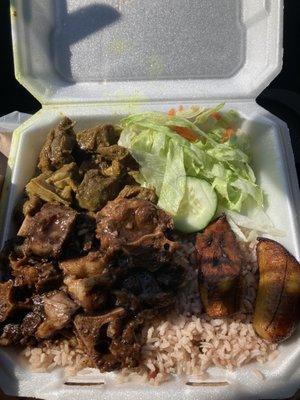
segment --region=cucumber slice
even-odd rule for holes
[[[215,214],[217,207],[217,197],[216,193],[212,187],[207,181],[192,177],[187,177],[186,182],[186,187],[184,196],[181,202],[177,213],[174,217],[174,222],[176,229],[186,233],[190,233],[198,231],[206,227]]]

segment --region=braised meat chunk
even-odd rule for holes
[[[30,341],[36,341],[36,339],[35,335],[38,328],[42,323],[44,318],[44,314],[43,310],[37,311],[35,307],[34,306],[34,311],[29,312],[24,318],[20,326],[22,337],[20,341],[21,344],[25,344]]]
[[[72,315],[76,312],[78,308],[77,304],[72,301],[64,292],[58,291],[46,296],[44,302],[44,308],[45,320],[39,326],[37,330],[36,335],[39,339],[44,339],[49,337],[66,326],[71,320]]]
[[[76,135],[76,139],[79,146],[83,151],[90,153],[99,153],[100,149],[104,147],[110,146],[116,144],[119,138],[119,135],[115,129],[113,125],[106,124],[104,125],[98,125],[96,126],[77,133]]]
[[[59,265],[63,271],[65,275],[69,275],[73,276],[77,278],[83,278],[96,276],[102,273],[109,263],[111,259],[111,255],[107,252],[103,253],[99,251],[92,251],[84,256],[66,260],[61,262]]]
[[[33,254],[42,257],[46,256],[56,258],[61,254],[62,248],[73,226],[77,216],[76,212],[70,208],[60,205],[47,203],[33,216],[26,216],[22,225],[19,230],[18,235],[26,238],[24,245],[25,250],[27,254]]]
[[[108,203],[96,216],[97,225],[96,234],[100,242],[102,250],[113,252],[120,251],[121,255],[118,262],[124,269],[133,268],[141,268],[153,271],[174,262],[174,255],[179,246],[178,242],[170,241],[167,236],[173,225],[172,219],[163,211],[159,209],[152,203],[146,200],[140,199],[132,199],[118,198],[113,201]]]
[[[28,215],[32,215],[31,216],[38,212],[42,206],[44,202],[41,199],[41,198],[33,194],[34,195],[30,195],[29,198],[24,201],[22,209],[23,214],[21,223],[22,223],[24,216]]]
[[[0,323],[4,322],[11,314],[13,312],[15,304],[13,298],[13,282],[14,281],[10,280],[4,283],[0,283]]]
[[[128,276],[124,280],[122,284],[122,288],[127,292],[134,294],[143,308],[167,308],[175,302],[175,298],[174,293],[172,293],[173,288],[169,286],[163,289],[160,285],[156,278],[154,274],[148,271],[144,270],[131,270]],[[121,297],[119,297],[120,302]]]
[[[6,325],[5,325],[3,329],[2,333],[0,336],[0,346],[4,346],[15,345],[19,343],[22,338],[22,334],[21,329],[19,324],[10,323]]]
[[[62,282],[62,274],[52,263],[48,262],[38,262],[30,261],[34,264],[31,265],[30,262],[17,268],[13,269],[12,273],[15,278],[14,282],[14,286],[20,288],[24,288],[35,289],[36,293],[41,293],[53,290],[60,287]]]
[[[44,306],[44,302],[47,295],[43,294],[41,295],[33,295],[31,299],[32,301],[32,308],[29,313],[27,313],[21,323],[20,327],[22,334],[21,344],[25,344],[31,341],[35,342],[37,338],[36,337],[36,332],[38,328],[42,323],[45,317]],[[50,295],[54,294],[51,292],[47,294]]]
[[[120,182],[118,178],[114,176],[108,177],[103,176],[99,169],[93,169],[86,172],[82,181],[78,188],[77,194],[76,196],[79,206],[83,209],[89,210],[94,212],[99,210],[110,200],[115,198],[119,192],[120,188]]]
[[[72,151],[76,143],[75,135],[73,129],[73,122],[69,118],[65,117],[48,135],[45,143],[41,151],[39,158],[38,167],[42,172],[49,171],[53,171],[61,167],[65,164],[71,163],[75,160],[72,155]]]
[[[137,323],[127,323],[131,326],[126,325],[126,313],[124,309],[120,307],[106,314],[95,316],[91,316],[79,315],[75,317],[74,325],[78,336],[84,344],[96,367],[103,371],[110,371],[126,367],[134,367],[138,365],[140,354],[140,346],[135,339],[135,332]]]
[[[18,252],[18,248],[22,245],[23,241],[23,238],[18,237],[14,237],[14,238],[7,240],[4,246],[0,252],[0,283],[3,282],[8,281],[11,277],[12,279],[11,270],[11,261],[12,257],[17,257],[19,256],[15,253]]]
[[[100,159],[104,162],[110,164],[114,161],[117,161],[120,165],[123,171],[127,171],[136,170],[138,169],[138,165],[127,149],[121,146],[117,145],[111,145],[113,146],[99,148],[99,150],[98,154],[100,155]]]
[[[76,331],[79,337],[86,346],[89,353],[94,356],[95,354],[95,347],[99,340],[102,340],[98,336],[100,333],[100,329],[103,325],[111,323],[121,319],[125,316],[126,312],[123,308],[119,307],[108,313],[100,315],[91,316],[81,315],[77,315],[75,318],[74,323]]]
[[[108,279],[103,273],[99,275],[93,276],[87,278],[77,279],[71,276],[65,277],[64,282],[67,288],[68,292],[75,302],[81,306],[84,310],[88,311],[92,311],[104,308],[106,304],[107,299],[108,291],[111,287],[112,281]]]
[[[258,335],[267,340],[274,342],[279,342],[288,338],[293,332],[299,317],[298,311],[300,296],[300,264],[282,245],[275,241],[264,238],[260,238],[256,250],[260,276],[255,308],[254,314],[253,325]]]
[[[171,248],[176,244],[167,239],[164,233],[173,228],[172,218],[163,211],[159,209],[151,202],[141,199],[134,199],[118,198],[113,201],[109,202],[101,211],[97,213],[96,218],[97,223],[96,234],[101,243],[102,249],[107,249],[111,247],[120,248],[128,246],[142,246],[143,241],[150,241],[155,248],[162,245]],[[160,243],[162,238],[165,243]]]
[[[63,260],[76,258],[87,254],[87,252],[92,251],[98,249],[98,241],[95,236],[96,222],[93,213],[80,212],[82,213],[78,213],[75,223],[65,243],[63,253],[61,259]]]
[[[242,259],[240,250],[235,237],[225,216],[222,216],[207,227],[203,233],[197,235],[196,242],[196,248],[199,272],[199,284],[200,296],[207,314],[211,317],[215,318],[228,316],[237,311],[238,303],[240,276]]]
[[[18,343],[22,337],[22,332],[20,324],[25,316],[31,311],[32,307],[30,300],[18,301],[16,296],[14,284],[13,280],[10,280],[4,283],[0,283],[0,345],[5,346]]]
[[[64,165],[55,172],[47,171],[32,179],[30,181],[26,186],[26,191],[30,199],[33,197],[38,198],[45,202],[55,202],[67,205],[71,205],[77,189],[78,169],[75,163],[72,163]]]
[[[134,185],[126,185],[120,192],[118,196],[118,197],[131,199],[129,198],[136,198],[151,201],[149,202],[156,203],[157,201],[157,196],[154,190],[153,189],[145,188],[140,186]]]
[[[122,188],[126,185],[134,181],[129,173],[133,170],[137,168],[137,164],[126,148],[119,146],[108,141],[108,137],[112,137],[112,133],[107,134],[107,127],[96,127],[95,130],[91,130],[82,132],[78,135],[79,144],[82,149],[89,149],[88,151],[92,153],[87,159],[84,159],[79,168],[81,174],[83,174],[83,178],[78,188],[76,198],[80,208],[94,212],[98,211],[110,200],[116,198]]]

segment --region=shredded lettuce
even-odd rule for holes
[[[177,213],[185,192],[185,184],[187,176],[204,179],[211,184],[218,196],[219,205],[226,210],[237,212],[241,212],[245,203],[250,199],[255,202],[256,206],[262,208],[264,199],[262,189],[257,185],[255,176],[250,164],[250,158],[246,150],[245,139],[238,132],[239,117],[237,112],[233,110],[222,112],[223,103],[213,109],[194,108],[189,111],[182,111],[172,115],[160,112],[150,112],[131,115],[123,119],[120,124],[122,130],[119,141],[119,145],[126,147],[140,165],[139,183],[145,186],[154,188],[159,198],[158,205],[172,215]],[[181,135],[178,127],[185,132],[192,135],[193,140],[189,140],[185,135]]]
[[[225,212],[228,221],[232,229],[235,233],[237,237],[243,241],[251,242],[256,239],[259,235],[263,234],[267,234],[271,236],[275,236],[279,237],[285,235],[284,231],[275,228],[272,222],[262,207],[255,207],[250,205],[244,212],[243,214],[228,210],[219,210],[219,213]]]
[[[169,145],[168,150],[165,170],[164,173],[164,178],[160,190],[159,195],[158,206],[168,212],[172,215],[176,214],[178,210],[185,193],[186,181],[186,176],[184,164],[184,155],[182,147],[176,148],[172,140]],[[176,168],[173,168],[175,164]]]

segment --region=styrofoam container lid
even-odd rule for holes
[[[98,102],[189,100],[255,98],[280,71],[282,62],[282,0],[150,0],[12,0],[12,22],[16,78],[43,104]]]

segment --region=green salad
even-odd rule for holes
[[[158,199],[158,206],[173,216],[176,228],[184,232],[194,232],[204,228],[219,210],[228,210],[234,215],[241,212],[246,204],[253,204],[261,209],[263,205],[264,198],[262,190],[257,183],[255,175],[250,165],[250,160],[245,135],[241,134],[239,127],[240,119],[239,115],[235,110],[222,111],[224,104],[220,104],[216,107],[208,109],[196,107],[185,110],[181,107],[177,110],[171,109],[168,113],[158,112],[150,112],[131,115],[121,120],[120,124],[122,131],[118,144],[128,149],[140,166],[140,171],[136,179],[142,186],[155,189]]]

